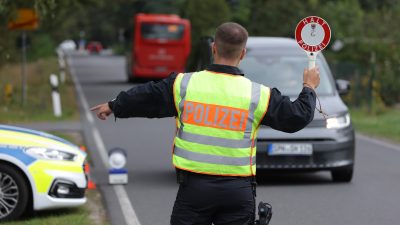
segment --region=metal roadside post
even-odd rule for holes
[[[65,69],[66,69],[66,65],[64,57],[64,52],[63,54],[62,50],[58,50],[60,51],[57,51],[58,56],[58,60],[60,72],[60,81],[62,84],[65,83],[66,78]]]
[[[57,117],[61,117],[62,115],[61,103],[59,91],[59,83],[57,75],[53,74],[51,74],[50,77],[50,83],[52,90],[52,94],[53,111],[55,116]]]

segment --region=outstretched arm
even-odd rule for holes
[[[121,91],[114,100],[95,106],[91,110],[96,112],[98,118],[104,120],[113,113],[115,117],[120,118],[138,117],[155,118],[169,117],[176,116],[177,114],[174,104],[173,97],[173,84],[177,75],[173,73],[168,77],[159,81],[153,81],[135,86],[127,91]]]

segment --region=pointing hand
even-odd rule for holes
[[[109,103],[102,103],[104,104],[100,104],[91,108],[90,111],[95,112],[98,118],[102,120],[106,120],[108,116],[109,116],[113,113],[108,104]]]

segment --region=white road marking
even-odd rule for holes
[[[120,185],[114,185],[114,189],[118,197],[118,201],[122,209],[122,211],[124,215],[126,224],[129,225],[140,225],[140,221],[139,221],[134,209],[130,201],[124,186]]]
[[[86,118],[89,122],[92,132],[95,143],[101,159],[105,167],[108,168],[108,154],[103,141],[99,132],[95,125],[93,116],[89,110],[89,106],[87,101],[85,97],[81,86],[76,76],[72,61],[69,56],[67,59],[72,78],[85,114]],[[139,220],[133,207],[130,201],[124,186],[120,185],[114,185],[114,190],[116,194],[124,218],[127,225],[141,225]]]
[[[376,145],[380,145],[393,150],[398,151],[400,152],[400,147],[394,144],[388,143],[383,141],[368,137],[364,135],[357,133],[356,136],[356,138],[361,139],[364,141],[370,142],[376,144]]]

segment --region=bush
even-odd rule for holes
[[[42,58],[46,58],[55,54],[55,50],[57,45],[49,34],[38,34],[36,35],[30,35],[32,36],[31,45],[28,49],[27,53],[30,60],[35,61],[38,59]]]

